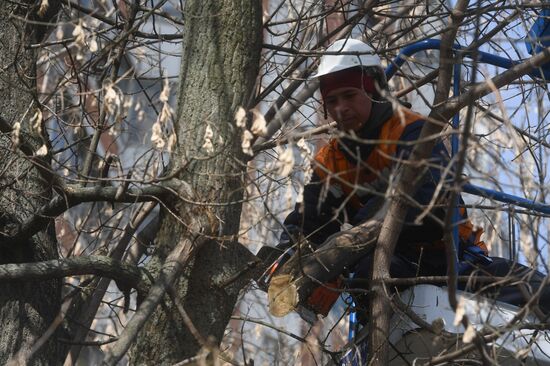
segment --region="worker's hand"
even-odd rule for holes
[[[284,251],[291,247],[296,243],[301,231],[298,226],[292,225],[286,225],[282,233],[281,234],[279,242],[275,247],[283,251]]]
[[[293,247],[299,235],[298,226],[290,225],[286,227],[281,235],[279,243],[275,246],[271,246],[267,245],[261,248],[256,255],[260,260],[268,265],[270,265],[275,261],[288,249]]]

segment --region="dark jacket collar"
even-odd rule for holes
[[[362,161],[366,160],[376,145],[374,144],[365,144],[357,140],[370,140],[377,139],[384,123],[393,116],[393,108],[391,103],[385,100],[381,101],[373,101],[371,113],[367,122],[363,125],[362,129],[356,132],[356,137],[342,137],[339,142],[340,147],[347,159],[357,165],[358,155]]]

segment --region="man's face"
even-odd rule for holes
[[[371,97],[363,90],[353,87],[344,87],[335,89],[328,93],[324,99],[325,106],[329,114],[337,123],[338,129],[345,131],[359,131],[368,119],[371,113],[372,103]]]

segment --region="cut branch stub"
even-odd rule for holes
[[[336,278],[347,268],[352,268],[360,259],[373,250],[376,244],[386,206],[374,218],[349,230],[337,233],[328,238],[322,246],[312,253],[306,253],[302,250],[297,252],[280,270],[278,274],[271,280],[268,290],[270,313],[275,316],[281,317],[293,311],[299,303],[305,303],[314,290],[318,287]]]
[[[295,309],[298,304],[298,292],[296,286],[292,282],[292,276],[288,274],[282,274],[274,277],[271,281],[268,290],[268,294],[269,310],[272,315],[279,317],[283,317]]]

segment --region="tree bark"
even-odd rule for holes
[[[27,47],[41,39],[45,29],[32,24],[26,20],[49,20],[57,11],[59,2],[50,0],[48,10],[42,19],[38,19],[36,3],[28,0],[17,2],[0,1],[0,96],[0,111],[3,120],[13,127],[16,122],[20,123],[19,141],[26,147],[36,151],[45,142],[39,134],[33,133],[29,122],[37,107],[36,98],[36,51]],[[2,327],[0,334],[0,364],[6,364],[9,360],[27,362],[32,365],[50,365],[58,363],[58,349],[55,337],[50,337],[40,349],[30,351],[38,340],[44,334],[59,312],[61,296],[59,279],[54,279],[37,284],[31,281],[22,281],[0,284],[0,323]],[[51,185],[46,174],[13,143],[11,134],[1,133],[0,138],[0,185],[2,192],[0,199],[0,232],[5,233],[30,217],[50,199]],[[48,226],[29,238],[15,242],[0,250],[0,264],[42,261],[58,257],[53,223],[51,219]],[[39,164],[48,165],[47,159],[41,159]]]
[[[245,185],[246,162],[241,149],[241,130],[235,126],[234,116],[239,107],[247,108],[251,100],[258,71],[261,46],[261,2],[244,0],[186,0],[184,40],[177,113],[175,127],[178,140],[177,152],[172,161],[173,169],[185,168],[180,178],[189,183],[192,191],[189,198],[197,204],[177,203],[171,209],[178,217],[163,209],[161,226],[156,242],[156,250],[149,266],[152,273],[156,272],[176,243],[191,237],[190,259],[173,286],[176,300],[182,304],[202,339],[212,338],[215,344],[220,341],[234,307],[239,290],[249,281],[250,273],[227,284],[233,275],[254,259],[251,253],[235,241],[239,228],[241,206]],[[130,357],[132,364],[170,364],[195,355],[202,346],[184,323],[176,304],[166,296],[139,335]],[[209,237],[215,240],[203,240]]]

